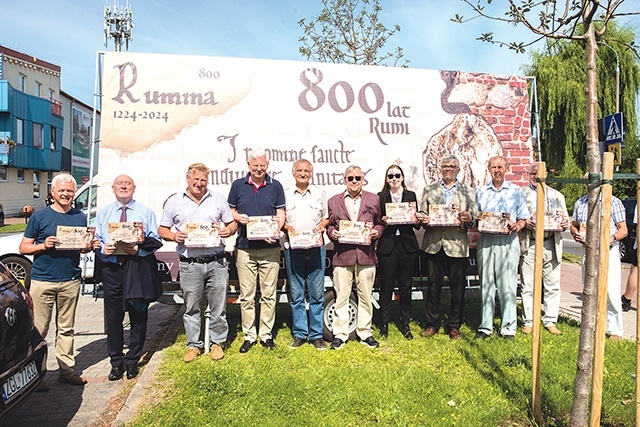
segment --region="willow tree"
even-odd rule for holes
[[[610,23],[620,13],[619,9],[626,0],[566,0],[562,2],[554,0],[510,0],[491,5],[492,0],[461,0],[471,8],[476,15],[470,19],[481,17],[527,28],[532,34],[532,40],[525,42],[496,40],[491,32],[482,34],[478,39],[491,43],[495,43],[522,52],[537,41],[546,40],[574,41],[584,46],[584,80],[581,85],[586,100],[583,109],[585,120],[585,136],[587,151],[587,167],[590,177],[595,181],[600,176],[601,166],[600,152],[598,140],[598,94],[597,59],[598,41],[607,38]],[[592,215],[598,208],[599,188],[591,186],[588,195],[588,212],[585,265],[585,279],[583,285],[583,300],[577,370],[574,386],[574,396],[571,414],[571,426],[582,427],[587,425],[592,372],[593,367],[592,360],[594,350],[598,271],[598,240],[600,231],[598,215]],[[457,14],[453,21],[462,23],[468,21],[462,16]],[[508,5],[506,10],[496,10],[501,8]]]
[[[303,30],[304,35],[298,39],[301,44],[299,51],[305,59],[321,62],[369,65],[401,65],[405,68],[410,62],[404,58],[403,48],[397,47],[392,51],[381,52],[389,38],[401,29],[396,23],[391,30],[380,22],[378,15],[382,9],[379,0],[322,0],[322,9],[319,15],[312,20],[301,19],[298,23]]]
[[[531,63],[523,67],[523,72],[536,78],[539,113],[540,141],[542,158],[550,167],[559,171],[561,177],[582,177],[586,166],[586,159],[583,153],[586,136],[586,123],[585,119],[586,99],[584,85],[586,74],[584,65],[585,51],[584,44],[565,40],[547,42],[545,49],[531,52]],[[625,147],[622,154],[624,161],[621,171],[635,172],[635,160],[638,154],[638,122],[635,104],[640,86],[640,67],[636,53],[632,48],[636,35],[633,29],[627,26],[620,27],[612,22],[603,37],[598,40],[597,63],[597,90],[598,118],[617,112],[617,98],[618,94],[616,68],[619,68],[619,110],[623,113],[625,129]],[[623,182],[617,181],[614,186],[614,193],[621,197],[635,194],[635,182]],[[564,193],[570,206],[583,191],[583,186]]]

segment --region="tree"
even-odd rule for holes
[[[308,22],[303,18],[297,23],[302,27],[304,35],[298,39],[301,44],[299,51],[305,59],[321,62],[369,65],[387,65],[390,61],[394,67],[404,60],[403,67],[408,66],[409,61],[404,58],[403,49],[397,46],[393,52],[380,53],[390,37],[400,30],[399,26],[395,24],[391,30],[380,22],[378,16],[382,8],[379,0],[322,0],[323,8],[318,17]]]
[[[480,17],[526,27],[534,36],[533,40],[526,42],[504,42],[495,40],[492,32],[481,34],[480,40],[505,46],[520,52],[540,40],[563,40],[580,42],[584,47],[584,64],[585,76],[583,89],[585,94],[585,137],[587,144],[587,164],[590,177],[596,180],[600,176],[601,164],[598,137],[597,119],[598,115],[597,41],[607,37],[609,25],[615,17],[620,15],[619,8],[626,0],[568,0],[561,2],[550,0],[508,0],[508,10],[502,15],[497,15],[487,9],[493,0],[461,0],[471,8],[476,15],[472,19]],[[582,427],[587,425],[594,342],[598,261],[598,250],[599,226],[598,215],[591,214],[599,208],[598,203],[599,189],[595,185],[588,191],[588,203],[589,219],[587,225],[584,290],[579,349],[570,425]],[[457,14],[453,20],[461,23],[466,22],[463,16]]]
[[[543,50],[531,52],[532,63],[522,68],[524,73],[536,77],[538,106],[540,113],[539,121],[542,158],[551,169],[559,170],[559,176],[570,178],[582,178],[587,162],[583,155],[586,125],[584,112],[586,107],[584,84],[586,76],[584,67],[585,45],[565,40],[549,42]],[[624,162],[620,172],[635,172],[635,162],[638,152],[638,122],[635,103],[640,87],[640,66],[634,51],[627,47],[633,45],[636,35],[633,29],[625,26],[620,27],[613,21],[602,39],[598,40],[597,67],[598,116],[602,117],[616,112],[616,65],[620,70],[620,111],[624,114],[625,134]],[[622,197],[635,195],[635,181],[615,181],[614,194]],[[583,186],[574,186],[566,195],[568,205],[572,205],[577,195],[583,193]]]

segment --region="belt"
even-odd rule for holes
[[[223,253],[198,257],[188,257],[180,256],[179,258],[181,262],[194,263],[199,263],[204,264],[221,260],[226,259],[226,253]]]
[[[543,239],[545,241],[552,240],[554,238],[553,233],[552,235]],[[535,237],[533,237],[532,235],[531,240],[535,240],[534,241],[536,240]]]

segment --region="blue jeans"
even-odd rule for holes
[[[324,298],[324,277],[326,248],[323,246],[318,248],[302,249],[285,249],[285,261],[287,269],[287,276],[289,283],[290,303],[292,312],[293,328],[292,332],[294,337],[313,340],[321,338],[323,329],[322,325]],[[305,304],[305,285],[308,291],[309,307],[308,314]]]
[[[210,319],[209,336],[212,343],[221,343],[226,342],[229,328],[226,318],[226,304],[229,275],[229,262],[225,258],[207,263],[192,263],[180,261],[180,283],[185,305],[185,312],[183,318],[188,347],[197,347],[202,349],[204,345],[201,332],[202,315],[208,304],[210,311]]]

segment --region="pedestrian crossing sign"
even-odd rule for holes
[[[623,130],[622,113],[620,112],[615,114],[604,117],[604,121],[605,141],[606,144],[621,143],[623,140]]]

